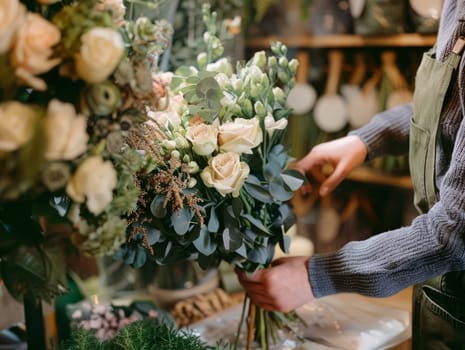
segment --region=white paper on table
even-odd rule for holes
[[[307,325],[301,329],[306,338],[344,350],[378,350],[387,349],[401,343],[411,337],[410,323],[410,315],[408,311],[388,307],[355,294],[339,294],[318,299],[299,308],[297,312]]]

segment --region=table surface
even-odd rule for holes
[[[412,305],[412,297],[413,287],[408,287],[408,288],[392,296],[384,298],[373,298],[363,297],[370,300],[375,301],[383,305],[399,309],[405,310],[409,312],[411,317]],[[391,349],[394,350],[411,350],[411,339],[408,340]]]

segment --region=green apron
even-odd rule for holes
[[[443,103],[451,81],[456,78],[456,73],[463,49],[463,41],[459,40],[454,49],[445,62],[437,61],[434,56],[434,49],[424,55],[416,77],[413,114],[410,127],[410,149],[409,158],[410,168],[414,190],[414,204],[420,213],[425,213],[437,202],[435,180],[435,150]],[[414,350],[465,350],[465,271],[448,273],[414,287],[413,302],[413,324],[412,345]]]

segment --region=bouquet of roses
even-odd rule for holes
[[[286,59],[287,48],[279,43],[272,44],[270,57],[263,51],[256,53],[248,62],[238,63],[235,70],[227,58],[221,58],[223,47],[216,35],[216,15],[204,6],[204,19],[207,29],[204,35],[207,51],[198,55],[198,67],[182,67],[173,74],[165,74],[154,77],[154,84],[159,86],[160,101],[165,102],[165,109],[149,112],[150,120],[128,137],[131,146],[142,151],[153,165],[140,171],[137,176],[141,189],[137,210],[129,216],[128,241],[117,254],[129,264],[140,268],[150,258],[162,264],[193,258],[203,267],[215,266],[225,261],[251,272],[271,264],[277,243],[286,252],[290,241],[286,233],[294,219],[288,202],[305,179],[296,171],[287,168],[291,160],[283,143],[283,139],[290,110],[285,105],[288,91],[294,84],[298,61]]]
[[[153,91],[151,75],[157,68],[157,59],[170,41],[171,27],[166,21],[152,22],[146,18],[129,21],[124,20],[124,7],[121,1],[8,0],[0,2],[0,269],[0,276],[10,293],[18,299],[47,300],[65,290],[65,257],[67,247],[77,248],[87,254],[97,256],[114,253],[125,240],[128,212],[135,209],[141,192],[134,174],[146,166],[144,158],[126,143],[126,139],[131,130],[147,120],[147,108],[156,108],[158,97]],[[56,222],[65,223],[66,230],[56,229]]]

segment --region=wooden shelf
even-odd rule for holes
[[[385,174],[381,172],[371,168],[364,166],[355,168],[346,178],[348,180],[367,183],[390,186],[407,189],[412,189],[413,187],[410,176],[408,175],[393,175]]]
[[[289,47],[308,48],[345,48],[368,47],[429,47],[433,46],[436,40],[436,35],[423,35],[415,33],[407,33],[402,34],[379,36],[364,36],[348,34],[314,36],[310,35],[276,36],[252,37],[246,38],[245,47],[252,49],[264,49],[269,47],[271,42],[275,41],[279,41]]]

